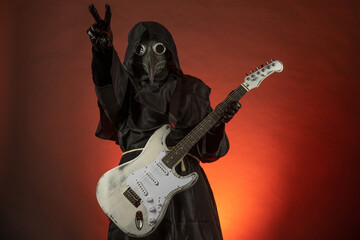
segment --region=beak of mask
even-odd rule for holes
[[[136,49],[135,54],[137,55],[136,60],[137,63],[141,63],[142,68],[149,78],[150,83],[154,83],[154,80],[156,76],[168,69],[167,63],[166,52],[166,48],[163,43],[159,42],[151,41],[147,41],[149,42],[140,43]]]

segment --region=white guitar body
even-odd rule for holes
[[[160,223],[166,212],[166,210],[173,195],[190,187],[195,183],[198,177],[197,173],[192,173],[186,176],[180,176],[175,171],[175,166],[171,169],[166,166],[161,160],[169,150],[166,145],[166,138],[170,131],[169,125],[164,125],[153,134],[147,143],[144,149],[138,157],[126,163],[116,167],[105,173],[100,179],[97,186],[96,194],[99,204],[105,213],[122,231],[131,236],[138,237],[143,237],[153,232]]]

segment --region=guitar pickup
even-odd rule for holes
[[[136,182],[138,186],[141,190],[146,197],[148,194],[148,193],[144,186],[140,181],[136,181]]]
[[[122,194],[137,208],[140,205],[141,199],[130,187]]]
[[[154,176],[148,172],[146,174],[149,179],[156,185],[160,184],[159,183],[158,180],[156,180]]]
[[[161,171],[167,176],[169,173],[167,169],[160,163],[159,162],[157,163],[156,164]]]

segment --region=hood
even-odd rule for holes
[[[162,42],[165,46],[171,53],[171,62],[169,62],[169,66],[172,71],[181,76],[183,75],[179,62],[175,43],[169,31],[161,24],[156,22],[149,21],[147,22],[140,22],[135,25],[130,31],[128,37],[128,46],[125,55],[124,61],[124,65],[127,71],[130,75],[134,76],[132,67],[133,59],[134,54],[137,47],[146,32],[150,40],[156,40]]]

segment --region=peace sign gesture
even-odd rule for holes
[[[105,6],[106,11],[104,20],[101,19],[94,5],[92,4],[90,5],[89,6],[89,10],[93,17],[94,17],[95,23],[87,30],[87,34],[88,34],[95,50],[101,52],[105,53],[112,49],[113,45],[112,46],[113,35],[110,27],[111,13],[110,7],[107,3]]]

